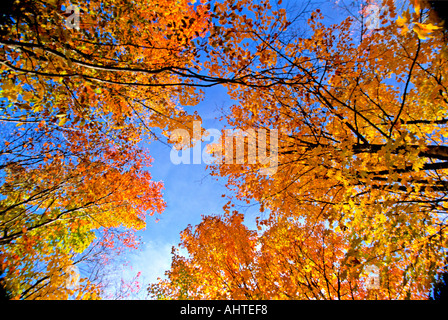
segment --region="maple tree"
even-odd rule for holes
[[[178,249],[173,248],[172,268],[166,272],[166,278],[148,286],[148,292],[151,297],[159,299],[254,299],[258,300],[281,299],[404,299],[425,299],[428,295],[424,283],[431,283],[431,277],[422,273],[403,284],[408,261],[398,255],[383,253],[390,260],[379,268],[382,288],[373,288],[368,286],[371,277],[367,263],[362,265],[360,256],[370,256],[374,250],[365,246],[358,253],[358,259],[350,245],[350,239],[342,233],[337,232],[321,221],[314,223],[289,217],[279,216],[273,219],[257,221],[258,231],[248,229],[243,223],[244,215],[237,212],[220,216],[205,216],[199,225],[185,229],[181,235],[182,241],[180,247],[188,252],[187,257],[179,255]]]
[[[119,250],[139,245],[132,232],[145,227],[146,214],[162,213],[165,205],[161,195],[162,184],[152,181],[148,168],[152,160],[140,142],[144,136],[154,137],[156,129],[169,130],[197,118],[183,112],[179,104],[194,104],[198,95],[192,87],[181,88],[175,70],[187,67],[195,54],[191,42],[207,29],[206,6],[179,1],[174,5],[169,1],[148,1],[133,3],[126,1],[107,1],[71,2],[80,8],[80,28],[68,28],[74,13],[67,10],[69,4],[59,0],[43,1],[8,1],[2,15],[0,41],[2,130],[0,167],[2,171],[0,226],[0,268],[4,285],[11,298],[36,299],[99,298],[102,284],[83,278],[77,288],[66,288],[71,276],[67,270],[81,261],[87,261],[102,252],[101,265],[107,262],[105,246]],[[97,242],[99,251],[89,250]]]
[[[218,21],[212,26],[207,65],[213,77],[233,80],[225,83],[232,98],[237,102],[225,116],[230,127],[246,131],[252,128],[278,131],[278,164],[271,174],[265,175],[266,164],[238,164],[219,161],[212,169],[212,174],[227,177],[229,189],[236,191],[237,200],[256,201],[270,213],[266,223],[274,229],[264,235],[276,245],[269,256],[278,259],[279,269],[272,272],[278,284],[284,282],[283,296],[272,293],[272,297],[342,298],[363,299],[367,297],[362,289],[353,291],[353,283],[347,282],[348,289],[332,290],[342,283],[345,259],[356,259],[362,268],[371,263],[381,270],[382,285],[375,296],[388,299],[426,299],[436,274],[441,272],[446,264],[447,230],[446,216],[448,155],[446,143],[447,106],[448,100],[446,33],[432,19],[423,1],[410,1],[400,12],[393,1],[378,1],[381,11],[379,29],[369,30],[362,20],[351,17],[329,26],[318,9],[308,19],[309,30],[294,30],[294,19],[289,19],[285,9],[272,9],[270,2],[223,1],[215,5],[214,13]],[[249,278],[234,286],[231,272],[243,277],[247,269],[230,271],[225,259],[240,258],[230,249],[220,249],[225,243],[217,242],[211,247],[223,253],[219,261],[207,262],[214,249],[200,250],[194,247],[204,245],[201,235],[205,226],[200,225],[196,234],[182,239],[191,256],[183,259],[175,255],[168,279],[160,283],[161,296],[180,297],[174,288],[180,280],[181,288],[198,278],[179,280],[185,269],[191,274],[219,266],[211,272],[210,289],[192,286],[193,298],[245,298],[243,287],[254,297],[271,297],[270,287],[259,288]],[[316,258],[327,260],[319,242],[286,246],[285,250],[308,250],[308,256],[293,266],[299,269],[293,273],[281,259],[291,254],[281,249],[283,239],[296,239],[294,221],[304,223],[304,233],[316,226],[318,240],[327,236],[343,254],[333,254],[334,264],[328,270],[336,271],[333,277],[327,275],[319,279],[319,272],[327,267],[314,265]],[[317,288],[297,285],[296,276],[310,269]],[[211,225],[207,239],[220,236],[226,230]],[[247,241],[251,238],[234,231],[233,242]],[[284,230],[277,244],[275,230]],[[225,227],[232,230],[238,226],[230,223]],[[232,290],[222,292],[230,282]],[[232,204],[223,208],[228,213]]]

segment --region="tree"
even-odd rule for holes
[[[101,241],[124,247],[134,247],[136,243],[130,232],[144,228],[146,214],[162,213],[164,206],[161,194],[162,184],[152,181],[148,170],[151,160],[139,143],[145,135],[154,135],[155,128],[166,130],[183,125],[184,121],[197,118],[187,116],[176,103],[194,103],[196,96],[191,87],[183,88],[174,71],[187,67],[195,54],[191,42],[207,29],[206,5],[193,6],[186,1],[170,2],[150,1],[135,3],[120,1],[75,3],[81,10],[79,29],[73,25],[74,14],[59,0],[45,2],[29,0],[9,2],[2,13],[0,40],[1,101],[2,105],[0,167],[2,171],[0,213],[0,267],[6,289],[14,299],[65,299],[69,297],[98,298],[101,286],[85,279],[81,280],[82,286],[75,291],[65,286],[70,277],[66,269],[87,257],[82,255],[101,233],[108,234]]]
[[[433,22],[422,2],[414,0],[399,11],[392,1],[381,1],[380,28],[369,31],[363,19],[354,20],[353,16],[333,25],[326,25],[320,10],[314,11],[308,21],[309,30],[293,30],[294,25],[284,9],[273,10],[267,1],[255,3],[224,1],[215,5],[214,16],[220,20],[212,25],[208,65],[213,77],[232,80],[225,83],[231,95],[237,102],[226,116],[229,126],[244,131],[252,129],[278,130],[278,166],[267,176],[263,170],[266,164],[228,164],[221,157],[211,173],[228,178],[228,187],[236,191],[240,200],[257,200],[270,214],[269,223],[276,223],[274,217],[281,217],[282,221],[302,221],[327,228],[345,243],[347,252],[353,252],[360,265],[375,263],[393,285],[383,286],[379,296],[386,298],[427,298],[434,277],[442,271],[447,243],[446,209],[448,156],[446,143],[447,103],[447,55],[444,32]],[[300,262],[297,266],[304,269],[308,263]]]
[[[152,295],[159,298],[178,299],[247,299],[248,295],[253,297],[258,295],[254,291],[254,284],[250,283],[253,273],[252,267],[254,260],[254,232],[249,230],[241,223],[243,218],[242,214],[234,214],[222,218],[209,216],[203,217],[203,222],[194,228],[190,225],[182,234],[182,247],[186,248],[191,258],[187,259],[177,254],[173,247],[173,256],[172,269],[167,272],[168,280],[162,281],[159,285],[154,284],[149,290]]]
[[[335,299],[339,300],[354,299],[426,299],[428,294],[423,283],[432,280],[426,275],[421,275],[417,278],[411,278],[404,286],[402,281],[406,275],[407,261],[398,256],[391,254],[387,263],[371,257],[371,248],[366,247],[356,250],[350,248],[350,238],[340,232],[336,232],[322,221],[315,223],[291,218],[277,217],[277,219],[261,220],[257,222],[258,232],[244,227],[242,214],[236,212],[220,216],[206,216],[198,226],[190,226],[183,231],[180,247],[189,253],[186,257],[180,256],[173,247],[172,268],[166,272],[166,278],[149,285],[148,290],[151,297],[161,299],[255,299],[259,300],[282,299]],[[379,286],[368,286],[374,275],[369,274],[369,266],[378,268]],[[365,257],[370,257],[369,263],[361,263]]]
[[[35,273],[36,260],[48,256],[44,261],[55,259],[60,262],[63,257],[67,258],[81,253],[90,245],[97,235],[94,231],[98,229],[111,230],[125,228],[136,230],[144,228],[146,214],[160,213],[164,207],[161,192],[161,184],[152,181],[149,173],[142,170],[142,166],[149,163],[137,152],[121,152],[105,149],[100,160],[96,159],[96,154],[88,151],[102,151],[101,142],[92,138],[90,142],[96,146],[89,150],[87,140],[80,146],[84,146],[81,160],[66,156],[54,157],[50,160],[44,160],[36,167],[24,167],[16,164],[7,166],[8,174],[1,189],[6,199],[2,200],[2,235],[0,240],[2,245],[2,269],[7,270],[7,277],[10,287],[16,280],[25,285],[35,276],[41,277],[41,273]],[[110,236],[119,238],[122,246],[133,247],[135,244],[127,233],[121,231]],[[31,268],[24,274],[25,280],[12,275],[17,271],[24,272],[27,268]],[[65,264],[58,269],[67,268]]]

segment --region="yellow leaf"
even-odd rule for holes
[[[408,23],[408,19],[405,17],[402,18],[400,15],[399,18],[398,17],[397,22],[398,26],[403,27],[405,27],[405,24]]]
[[[58,126],[62,126],[67,122],[68,118],[64,117],[65,118],[61,118],[58,123]]]
[[[436,26],[432,24],[420,24],[420,27],[425,30],[429,32],[436,30],[442,29],[442,27]]]
[[[426,32],[419,27],[418,23],[415,24],[417,25],[413,27],[413,31],[416,33],[419,38],[420,39],[425,40],[423,39],[427,39],[427,34],[428,36],[427,32]]]
[[[442,28],[431,24],[423,24],[415,22],[415,25],[413,29],[417,34],[420,39],[426,39],[429,37],[430,37],[431,32],[435,30],[441,29]]]

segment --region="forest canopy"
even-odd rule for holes
[[[126,250],[139,247],[136,231],[146,228],[146,216],[162,213],[167,205],[162,195],[163,183],[151,179],[151,143],[176,144],[171,133],[177,129],[194,132],[194,122],[202,116],[188,109],[203,99],[202,87],[224,86],[235,104],[225,110],[222,117],[228,128],[245,132],[265,130],[270,143],[262,145],[278,162],[225,161],[226,154],[218,153],[208,172],[213,176],[225,179],[229,190],[238,201],[257,202],[261,209],[254,231],[244,224],[244,215],[229,201],[221,215],[203,217],[201,224],[188,226],[181,234],[180,248],[173,248],[172,265],[165,278],[148,286],[149,297],[160,299],[426,299],[446,265],[447,230],[448,160],[447,132],[448,112],[448,64],[447,33],[440,15],[426,1],[361,1],[346,9],[342,18],[330,22],[315,2],[223,0],[219,1],[128,1],[122,0],[78,2],[22,0],[9,0],[0,18],[1,131],[0,148],[0,278],[7,297],[17,299],[38,299],[105,298],[107,265]],[[74,265],[88,265],[88,272],[72,286]],[[249,159],[253,141],[259,149],[261,140],[244,140],[244,161]]]

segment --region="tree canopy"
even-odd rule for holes
[[[191,285],[192,298],[239,298],[362,299],[371,298],[394,299],[427,299],[435,275],[446,265],[446,211],[448,155],[446,145],[447,101],[447,66],[446,33],[431,20],[431,12],[422,2],[414,1],[400,11],[391,0],[381,2],[380,24],[376,30],[369,29],[362,18],[350,16],[337,24],[328,25],[319,9],[315,10],[308,19],[309,30],[295,30],[285,10],[272,11],[267,1],[256,5],[225,1],[214,7],[221,20],[212,27],[223,40],[210,54],[210,68],[216,77],[236,77],[242,82],[226,84],[232,97],[238,101],[225,116],[231,127],[246,131],[252,127],[278,131],[278,167],[270,176],[263,173],[261,164],[218,164],[212,167],[212,174],[228,178],[228,186],[237,193],[237,199],[259,202],[269,215],[259,223],[269,228],[255,236],[229,231],[231,249],[220,249],[228,242],[219,240],[212,248],[202,250],[204,228],[218,236],[236,227],[230,220],[226,228],[206,227],[207,219],[182,238],[181,246],[187,249],[189,256],[183,261],[176,254],[167,279],[150,288],[152,293],[161,291],[164,297],[179,298],[179,293],[171,288],[185,269],[192,273],[217,268],[209,273],[215,282],[209,285],[206,293]],[[262,248],[248,253],[250,262],[237,261],[227,265],[226,259],[240,259],[234,252],[240,243],[252,239]],[[379,269],[380,288],[366,289],[362,274],[370,265]],[[219,262],[207,261],[214,250],[224,255]],[[258,20],[237,13],[241,11],[253,11]],[[265,254],[272,258],[267,268]],[[269,273],[269,285],[263,286]],[[264,245],[267,237],[272,245]],[[314,239],[307,243],[302,239]]]
[[[174,6],[169,2],[152,1],[133,3],[122,1],[90,1],[86,3],[73,3],[83,8],[80,30],[67,28],[64,1],[12,1],[3,14],[3,25],[0,42],[2,124],[1,155],[2,183],[1,188],[1,268],[7,291],[13,298],[67,298],[68,294],[63,283],[70,275],[63,270],[81,260],[76,258],[98,239],[104,238],[97,247],[134,247],[136,242],[131,231],[144,228],[146,214],[161,213],[165,205],[161,195],[162,184],[153,180],[148,170],[152,160],[140,142],[144,137],[153,135],[155,128],[167,130],[195,117],[185,115],[177,102],[190,103],[196,99],[191,89],[171,86],[179,81],[171,70],[188,66],[193,53],[190,42],[207,28],[205,6],[193,6],[186,1],[180,1]],[[89,283],[77,292],[90,299],[93,285]]]
[[[85,262],[100,268],[123,249],[139,246],[134,231],[145,228],[145,216],[163,212],[162,184],[151,179],[148,141],[163,140],[171,144],[170,133],[177,128],[193,130],[193,121],[201,118],[187,109],[201,100],[203,87],[223,85],[236,103],[222,115],[230,128],[248,132],[265,130],[271,143],[266,145],[270,154],[276,154],[277,163],[263,161],[236,163],[220,158],[210,166],[210,174],[226,178],[230,192],[234,192],[238,200],[259,202],[262,211],[254,231],[244,225],[244,214],[231,210],[233,203],[224,206],[222,216],[204,217],[200,225],[188,227],[182,234],[182,244],[190,256],[182,256],[173,248],[173,262],[166,278],[148,288],[153,297],[168,299],[426,299],[436,278],[446,267],[447,230],[448,154],[446,125],[448,121],[448,67],[447,34],[428,3],[420,0],[405,1],[399,6],[392,0],[360,2],[359,12],[329,23],[319,9],[312,8],[312,1],[295,7],[281,1],[222,0],[218,1],[133,1],[115,0],[66,3],[60,0],[11,0],[3,10],[0,21],[1,130],[0,149],[0,271],[6,295],[18,299],[38,299],[99,298],[104,290],[100,278],[84,277],[71,287],[73,266]],[[371,270],[378,270],[379,286],[371,285]],[[247,161],[254,140],[247,139],[244,157]],[[367,14],[369,8],[376,8],[374,22]],[[73,15],[79,7],[79,22]]]

